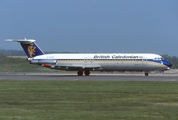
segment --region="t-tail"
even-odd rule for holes
[[[5,41],[15,42],[19,42],[21,45],[23,49],[28,57],[29,58],[30,58],[40,55],[44,55],[45,54],[35,42],[37,40],[31,39],[21,39],[17,40],[11,39],[6,39]]]

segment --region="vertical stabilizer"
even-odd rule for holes
[[[19,42],[21,45],[23,49],[28,57],[29,58],[30,58],[40,55],[44,55],[45,54],[35,42],[35,40],[31,39],[16,40],[8,39],[4,41],[16,42]]]

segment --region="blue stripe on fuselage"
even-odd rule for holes
[[[157,60],[151,59],[147,59],[147,61],[154,62],[158,63],[163,64],[168,67],[171,67],[173,65],[171,63],[165,60]]]

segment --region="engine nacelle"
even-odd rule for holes
[[[55,64],[56,62],[56,60],[50,59],[33,59],[29,62],[32,64]]]

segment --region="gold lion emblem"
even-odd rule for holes
[[[36,49],[35,51],[36,47],[32,45],[29,45],[28,47],[28,51],[31,58],[34,54],[35,56]]]

